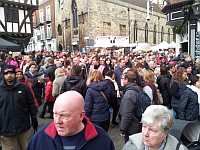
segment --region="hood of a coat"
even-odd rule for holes
[[[79,82],[81,82],[79,81],[83,79],[82,78],[78,76],[72,75],[68,77],[65,79],[65,82],[69,83],[71,85],[75,85]]]
[[[106,89],[108,85],[108,81],[107,80],[103,80],[99,82],[93,82],[89,84],[88,88],[91,88],[98,91],[102,91],[106,90]]]
[[[130,88],[133,86],[136,86],[134,87],[138,88],[139,91],[139,88],[136,83],[130,83],[124,86],[123,87],[123,93],[124,93]]]

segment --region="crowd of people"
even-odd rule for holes
[[[120,128],[119,134],[124,138],[126,144],[123,150],[134,149],[159,149],[164,150],[169,148],[174,149],[179,143],[169,132],[173,122],[173,118],[189,121],[199,120],[200,86],[200,57],[194,61],[191,56],[187,54],[174,57],[174,51],[166,51],[139,53],[129,54],[103,49],[88,54],[76,53],[40,51],[26,55],[21,55],[13,57],[11,52],[7,54],[3,53],[0,54],[0,118],[0,140],[3,149],[8,150],[25,150],[27,146],[29,150],[42,149],[82,149],[95,149],[99,145],[99,149],[115,149],[112,141],[107,134],[110,126],[110,123]],[[147,108],[142,117],[138,117],[136,111],[138,104],[139,95],[138,91],[144,91],[150,99],[151,106]],[[53,123],[43,128],[35,134],[29,142],[28,132],[31,124],[36,132],[37,130],[37,117],[44,119],[47,117],[47,113],[49,113],[48,118],[54,119]],[[41,111],[37,112],[39,106],[43,107]],[[179,149],[186,149],[182,144]],[[159,110],[159,114],[155,110]],[[106,144],[100,144],[102,142]]]

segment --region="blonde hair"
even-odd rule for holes
[[[155,77],[153,72],[149,70],[145,70],[143,74],[143,78],[149,82],[150,83],[154,83],[155,81]]]
[[[64,74],[64,69],[60,68],[57,68],[55,71],[55,75],[56,77],[61,74]]]
[[[86,84],[88,85],[92,82],[98,82],[104,80],[104,78],[101,72],[97,70],[96,70],[92,72],[91,72],[88,79]]]

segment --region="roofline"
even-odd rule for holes
[[[172,4],[166,5],[161,11],[165,14],[169,13],[171,9],[172,10],[178,8],[180,8],[186,5],[190,4],[194,4],[196,2],[193,0],[186,0],[188,1],[184,1]]]

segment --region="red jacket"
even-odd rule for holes
[[[33,95],[36,108],[38,108],[38,103],[34,93],[32,87],[31,83],[26,79],[21,80],[19,81],[22,82],[26,84],[27,84],[31,91],[31,92]]]
[[[53,82],[51,81],[47,78],[46,80],[47,82],[46,81],[45,92],[45,97],[44,102],[54,102],[55,101],[55,97],[53,97],[52,92],[53,86]]]

